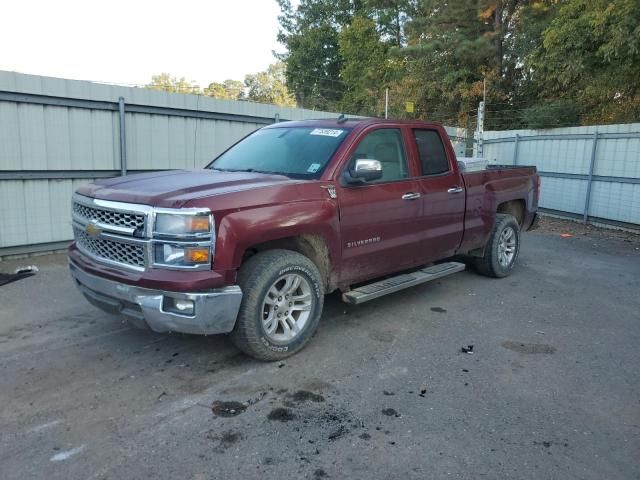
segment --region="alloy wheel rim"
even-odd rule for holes
[[[262,324],[266,336],[275,343],[289,343],[303,331],[308,322],[310,317],[313,297],[310,284],[303,276],[294,273],[281,276],[269,288],[263,302],[262,309]]]
[[[498,259],[499,263],[502,267],[506,267],[510,266],[514,259],[516,251],[516,231],[511,227],[507,227],[502,232],[499,239],[498,248]]]

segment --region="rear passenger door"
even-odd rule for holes
[[[461,242],[464,228],[465,194],[463,181],[457,168],[453,169],[452,164],[455,159],[451,148],[446,149],[438,129],[412,129],[412,150],[419,160],[420,174],[417,180],[421,194],[422,208],[421,224],[422,228],[422,257],[424,262],[429,262],[445,258],[453,255]],[[448,142],[448,138],[443,139]]]

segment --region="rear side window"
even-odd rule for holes
[[[430,175],[441,174],[449,171],[449,164],[446,153],[439,134],[434,130],[414,130],[415,138],[420,158],[422,171],[422,175]]]

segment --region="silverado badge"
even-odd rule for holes
[[[85,226],[85,230],[88,235],[93,238],[99,235],[103,231],[94,223],[89,223]]]

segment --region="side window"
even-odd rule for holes
[[[434,130],[414,130],[414,133],[420,158],[423,175],[432,175],[444,173],[449,171],[449,164],[446,153],[439,134]]]
[[[386,182],[408,178],[408,171],[402,136],[401,129],[383,128],[375,130],[367,135],[358,145],[351,159],[350,166],[354,163],[356,159],[372,159],[379,160],[382,165],[382,178],[371,183]]]

